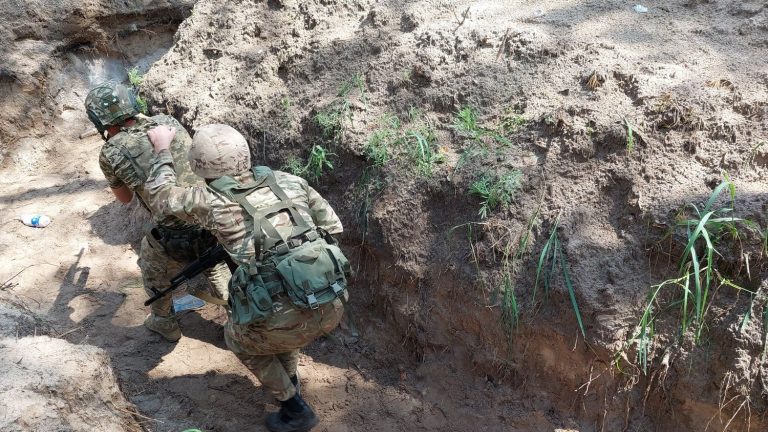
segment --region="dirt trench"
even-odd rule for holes
[[[185,337],[175,347],[151,338],[141,326],[144,311],[135,254],[145,216],[139,208],[114,204],[97,167],[98,137],[78,139],[89,126],[80,108],[86,90],[99,78],[121,77],[127,68],[150,69],[141,88],[153,111],[173,114],[190,128],[215,120],[232,124],[247,134],[257,161],[280,168],[294,157],[305,160],[314,144],[330,149],[333,166],[316,184],[343,216],[345,250],[356,260],[357,274],[352,311],[361,337],[341,329],[342,346],[325,339],[309,347],[301,363],[307,396],[324,420],[320,430],[724,430],[765,429],[764,331],[758,318],[764,305],[724,289],[712,305],[706,344],[675,343],[674,319],[661,320],[648,374],[632,366],[634,353],[617,369],[614,356],[633,333],[650,286],[674,275],[680,245],[663,237],[685,203],[704,203],[725,170],[737,185],[737,213],[764,227],[767,71],[758,54],[766,45],[766,8],[761,2],[671,2],[639,15],[621,1],[550,2],[543,8],[530,2],[206,1],[162,4],[153,13],[115,2],[113,11],[95,14],[88,4],[69,15],[60,33],[15,34],[8,52],[18,55],[30,44],[56,39],[61,44],[25,65],[3,66],[4,124],[2,173],[3,215],[45,209],[56,221],[46,230],[31,230],[11,220],[4,221],[2,274],[10,277],[30,261],[35,266],[17,276],[3,293],[37,314],[68,340],[106,349],[126,395],[141,415],[135,419],[147,430],[229,430],[254,428],[272,404],[247,372],[224,347],[221,332],[223,312],[211,306],[181,317]],[[406,127],[429,126],[439,158],[429,176],[417,171],[405,152],[374,168],[366,146],[389,114]],[[536,261],[558,216],[560,237],[586,330],[581,337],[563,282],[557,277],[547,300],[533,302]],[[478,218],[478,200],[466,192],[480,174],[520,170],[523,184],[509,207]],[[721,259],[735,281],[763,295],[762,251],[747,237],[742,250]],[[507,245],[521,239],[532,219],[530,243],[510,278],[521,310],[520,324],[512,330],[504,323],[504,255]],[[489,135],[478,139],[489,154],[466,158],[479,144],[456,130],[456,112],[472,105],[483,128],[503,131],[508,144]],[[324,129],[317,116],[346,106],[337,131]],[[752,254],[752,271],[743,270],[743,251]],[[627,123],[633,125],[634,148],[627,148]],[[17,181],[33,172],[32,182]]]

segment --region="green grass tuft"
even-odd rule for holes
[[[404,125],[398,117],[390,114],[384,115],[379,121],[381,127],[373,132],[362,149],[365,156],[373,167],[381,167],[392,160],[408,161],[420,176],[431,177],[436,165],[444,162],[445,158],[438,145],[437,138],[427,117],[419,109],[411,108],[408,113],[408,120]]]
[[[715,188],[702,208],[692,204],[688,205],[690,212],[675,224],[679,228],[684,228],[686,242],[678,266],[678,275],[659,284],[652,286],[636,331],[616,356],[618,366],[622,354],[628,347],[635,346],[636,358],[643,373],[647,373],[653,342],[655,321],[665,312],[672,309],[679,309],[680,317],[679,335],[681,339],[691,329],[696,344],[701,342],[703,331],[706,327],[705,319],[716,287],[724,287],[755,294],[723,277],[716,269],[717,246],[724,241],[726,236],[738,239],[742,228],[753,229],[754,223],[733,216],[736,193],[734,184],[725,176],[724,180]],[[672,289],[678,292],[676,299],[663,309],[659,302],[660,292]],[[730,200],[730,206],[715,208],[716,203],[727,189]],[[751,318],[750,312],[746,313],[741,322],[742,330]]]
[[[549,294],[552,278],[557,275],[558,266],[567,289],[573,310],[582,336],[586,337],[580,310],[577,301],[574,287],[572,283],[568,269],[568,264],[562,249],[562,245],[559,240],[557,232],[560,220],[558,216],[555,220],[551,233],[540,254],[536,271],[536,275],[532,300],[535,303],[536,294],[541,280],[544,288],[545,295]]]
[[[516,193],[521,187],[522,172],[516,170],[512,170],[500,176],[491,176],[485,175],[471,184],[469,192],[481,199],[481,205],[478,214],[483,219],[487,218],[489,213],[500,206],[507,207],[513,200]]]
[[[137,67],[133,67],[127,71],[128,80],[131,85],[136,89],[141,86],[144,80],[143,74],[139,71]]]
[[[290,157],[282,168],[285,171],[304,178],[311,182],[317,182],[327,170],[332,170],[334,167],[328,158],[333,155],[320,145],[314,145],[311,150],[306,164],[302,163],[301,160],[294,156]]]

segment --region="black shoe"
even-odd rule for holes
[[[280,401],[281,407],[278,413],[269,414],[266,419],[266,425],[270,432],[303,432],[308,431],[318,424],[319,420],[313,411],[297,392],[295,396],[285,401]]]

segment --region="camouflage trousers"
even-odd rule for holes
[[[279,400],[287,400],[295,395],[296,389],[289,379],[296,374],[299,349],[309,344],[316,338],[333,330],[339,323],[343,314],[343,303],[338,299],[315,310],[299,309],[293,305],[286,295],[280,294],[273,298],[274,312],[265,322],[243,326],[233,324],[230,319],[225,326],[225,340],[227,345],[259,380],[263,386]]]
[[[154,295],[153,289],[158,290],[163,290],[169,287],[171,278],[178,274],[188,262],[178,261],[169,257],[164,247],[149,234],[142,239],[138,262],[142,273],[143,283],[145,291],[149,297]],[[207,280],[206,291],[190,291],[189,293],[211,303],[226,305],[228,297],[228,284],[231,274],[225,263],[221,263],[216,266],[203,272]],[[172,295],[167,295],[151,304],[152,313],[157,316],[166,317],[172,315]]]

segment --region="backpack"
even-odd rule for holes
[[[254,258],[247,264],[240,265],[233,274],[229,284],[230,296],[231,318],[234,323],[240,325],[262,322],[272,314],[272,297],[283,292],[297,308],[313,310],[344,296],[347,290],[347,276],[350,272],[350,263],[333,239],[321,230],[312,228],[301,215],[299,209],[311,214],[311,210],[303,205],[294,203],[278,185],[273,172],[268,167],[252,167],[254,181],[243,185],[228,175],[209,183],[209,188],[238,203],[253,220]],[[280,200],[277,204],[258,210],[245,199],[255,190],[266,187]],[[269,221],[269,217],[281,211],[287,211],[293,223],[293,227],[289,237],[284,238]]]

